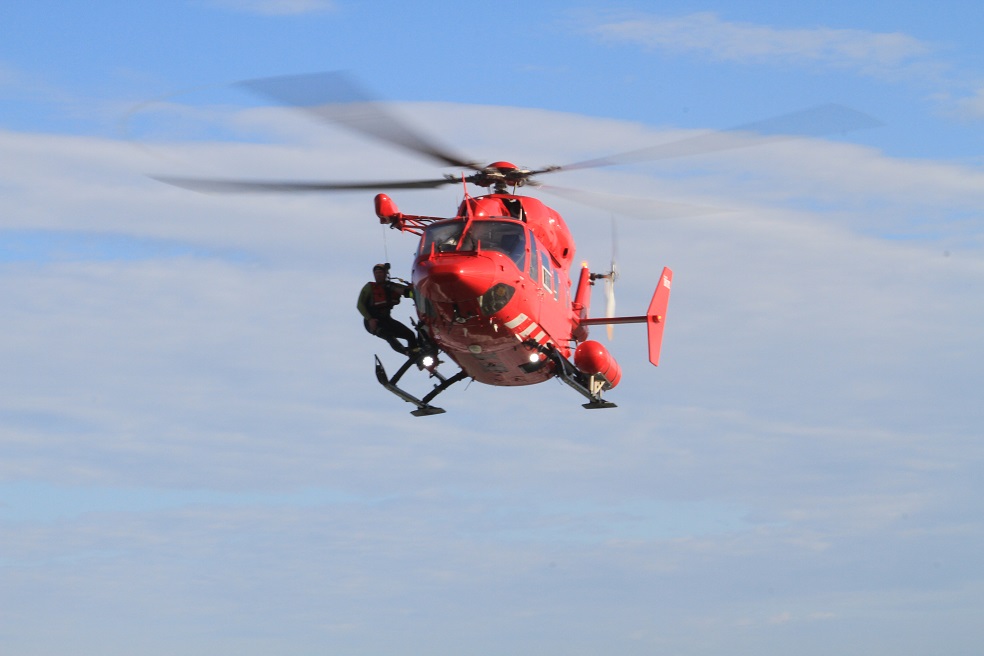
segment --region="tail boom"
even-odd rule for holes
[[[658,366],[666,314],[672,282],[673,272],[669,267],[665,266],[645,316],[593,318],[585,318],[580,321],[581,326],[636,323],[646,323],[649,348],[649,359],[654,366]]]

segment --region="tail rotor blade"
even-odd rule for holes
[[[606,279],[606,318],[610,319],[615,317],[616,304],[614,290],[614,279],[610,277]],[[608,340],[612,342],[613,336],[613,324],[607,324],[606,327]]]
[[[618,277],[617,258],[617,231],[615,218],[612,216],[611,225],[611,253],[610,270],[606,278],[606,318],[613,318],[615,315],[616,304],[614,287]],[[609,342],[613,340],[613,324],[608,324],[606,328]]]

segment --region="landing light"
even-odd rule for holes
[[[421,358],[421,363],[426,369],[434,365],[435,361],[434,357],[430,355],[426,355]]]
[[[536,363],[540,361],[541,357],[541,356],[538,352],[534,352],[530,354],[529,359],[530,363]]]

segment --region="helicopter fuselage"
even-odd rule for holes
[[[412,271],[413,294],[418,318],[417,331],[429,350],[412,355],[394,376],[389,377],[377,355],[375,373],[382,386],[416,407],[415,416],[445,412],[429,402],[453,383],[468,378],[494,386],[526,386],[556,377],[589,400],[584,408],[614,408],[601,394],[617,385],[621,378],[621,368],[602,343],[588,339],[589,325],[621,323],[647,323],[650,363],[657,365],[673,271],[665,267],[645,316],[589,318],[590,288],[596,278],[605,278],[609,285],[614,281],[615,268],[604,274],[591,273],[584,262],[575,286],[569,272],[575,253],[574,239],[559,213],[535,198],[509,194],[497,184],[495,192],[473,198],[466,193],[455,217],[447,218],[401,214],[387,194],[376,194],[375,212],[383,225],[421,236]],[[431,392],[419,399],[398,386],[401,377],[414,363],[440,380]],[[461,370],[449,378],[437,372],[438,352],[451,358]],[[492,171],[513,170],[494,164]]]
[[[464,200],[456,218],[433,222],[424,229],[413,269],[413,284],[418,317],[433,341],[474,380],[493,385],[526,385],[540,382],[554,376],[554,366],[544,355],[545,349],[555,349],[565,357],[570,357],[573,327],[580,321],[572,306],[572,283],[567,271],[574,256],[574,242],[560,215],[536,199],[502,194],[492,194]]]

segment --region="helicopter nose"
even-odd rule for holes
[[[490,259],[481,255],[453,255],[420,262],[416,286],[424,296],[436,301],[456,303],[466,301],[473,301],[487,291],[494,283],[495,265]]]

